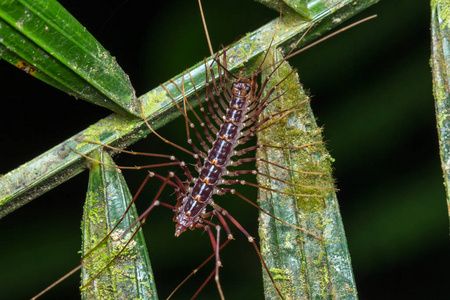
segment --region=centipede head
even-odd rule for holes
[[[251,91],[251,82],[247,79],[240,79],[235,81],[234,81],[232,85],[232,94],[237,97],[246,97]]]
[[[238,78],[234,80],[231,86],[232,90],[232,94],[239,97],[245,97],[250,94],[254,94],[258,88],[258,85],[256,80],[253,76],[249,77],[241,77],[239,76]]]

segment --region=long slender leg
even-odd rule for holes
[[[166,300],[169,300],[175,293],[175,292],[179,290],[184,283],[194,275],[212,259],[215,258],[215,252],[212,254],[196,268],[173,290]],[[216,270],[213,270],[193,297],[194,298],[203,288],[212,277],[214,275],[215,271]],[[223,243],[219,248],[219,252],[220,251],[232,240],[230,239],[229,239]]]
[[[282,299],[284,299],[280,291],[263,258],[253,237],[242,227],[240,223],[236,220],[224,209],[217,205],[214,205],[214,209],[216,212],[221,214],[231,221],[247,238],[250,243],[252,243],[253,246],[255,250],[258,255],[263,266],[271,280],[273,284],[273,285]]]

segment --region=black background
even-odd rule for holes
[[[301,80],[313,98],[312,105],[319,123],[324,126],[324,135],[335,162],[335,175],[340,191],[338,195],[360,299],[446,299],[449,294],[445,285],[449,278],[448,218],[438,152],[430,70],[430,10],[427,1],[403,1],[382,1],[352,20],[378,13],[378,18],[340,35],[290,60],[299,70]],[[139,96],[206,57],[208,52],[196,1],[160,1],[149,5],[147,1],[60,1],[111,53],[129,76]],[[27,299],[78,264],[80,243],[80,223],[88,176],[84,173],[46,194],[0,221],[0,290],[2,299]],[[72,98],[0,60],[1,103],[0,136],[1,150],[0,173],[5,173],[40,154],[109,114],[107,110]],[[175,238],[171,212],[161,209],[151,216],[145,231],[160,296],[163,300],[177,284],[212,251],[208,238],[199,231]],[[205,1],[204,8],[214,48],[231,43],[240,36],[259,27],[277,16],[275,12],[253,1]],[[262,299],[261,266],[252,248],[239,233],[235,233],[237,241],[223,251],[221,278],[227,299]],[[224,199],[222,203],[255,236],[257,232],[257,211],[247,206],[235,207],[235,199]],[[42,299],[78,299],[78,276],[74,275]],[[178,142],[185,141],[185,129],[181,119],[160,130],[162,135]],[[132,146],[133,150],[150,151],[171,154],[172,149],[152,138]],[[174,299],[188,299],[205,279],[204,274],[188,282]],[[125,171],[125,176],[133,193],[145,175]],[[214,284],[209,284],[198,299],[216,299],[218,295]],[[117,163],[123,165],[139,164],[133,159],[120,154]],[[146,198],[142,197],[140,208],[144,209]]]

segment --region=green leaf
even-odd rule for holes
[[[137,212],[133,204],[124,218],[122,216],[132,202],[132,197],[121,173],[118,169],[95,162],[91,162],[89,183],[84,210],[82,225],[83,238],[82,253],[84,257],[81,277],[81,285],[88,285],[82,289],[82,299],[158,299],[146,245],[141,228],[133,238],[132,236],[137,226],[132,227],[138,218]],[[114,163],[107,153],[102,151],[93,152],[92,158],[106,164],[112,165]],[[118,224],[110,236],[103,240],[112,230]],[[107,269],[102,270],[111,262]]]
[[[84,27],[57,2],[53,0],[24,0],[20,1],[0,1],[0,57],[30,74],[43,81],[74,96],[108,108],[121,114],[132,114],[136,116],[141,116],[134,91],[128,77],[120,67],[116,61]]]
[[[432,16],[431,24],[432,32],[432,52],[431,63],[433,74],[433,84],[438,132],[439,136],[440,152],[442,169],[444,174],[444,184],[446,188],[447,198],[447,204],[450,208],[450,145],[449,141],[450,131],[450,81],[449,77],[450,71],[450,50],[449,46],[450,36],[450,2],[436,0],[431,2]]]
[[[260,225],[261,251],[271,273],[285,299],[358,299],[347,245],[331,173],[331,164],[333,160],[325,148],[322,137],[321,130],[317,125],[309,103],[309,98],[299,84],[297,73],[292,73],[292,69],[286,61],[272,75],[272,71],[278,64],[265,71],[262,80],[271,75],[266,92],[277,86],[271,98],[280,97],[264,111],[264,118],[291,108],[289,114],[279,119],[280,115],[274,117],[272,125],[258,134],[258,144],[290,147],[307,146],[297,149],[261,148],[256,156],[294,171],[290,171],[259,161],[258,166],[259,172],[278,178],[278,181],[259,174],[258,179],[261,185],[280,192],[273,192],[263,189],[259,190],[260,206],[274,216],[291,224],[309,231],[311,234],[286,225],[261,212]],[[264,270],[265,293],[267,299],[276,299],[278,295]],[[282,55],[276,51],[274,61],[282,60]],[[310,196],[295,196],[291,194],[301,194]]]

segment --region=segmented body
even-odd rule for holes
[[[209,153],[199,173],[199,176],[192,189],[182,201],[180,206],[177,209],[177,214],[175,218],[177,223],[175,235],[178,236],[188,228],[193,230],[200,221],[202,214],[206,212],[206,206],[213,203],[212,196],[215,192],[217,186],[226,170],[235,147],[238,143],[241,131],[244,126],[244,122],[247,117],[246,113],[251,102],[252,88],[257,86],[251,80],[241,78],[234,81],[232,85],[232,95],[227,112],[224,118],[224,122],[220,125],[220,129]]]

